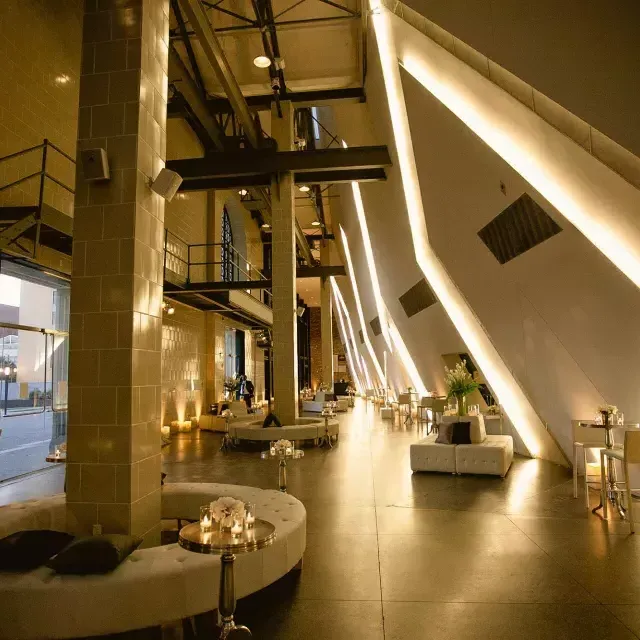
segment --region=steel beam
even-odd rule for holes
[[[386,180],[386,174],[384,169],[374,169],[322,171],[294,174],[294,180],[296,184],[341,184],[355,182],[374,182]],[[255,174],[249,176],[215,177],[199,178],[184,180],[180,187],[179,192],[200,191],[214,189],[227,189],[261,187],[268,187],[271,183],[271,174]],[[270,218],[265,221],[270,222]]]
[[[17,221],[0,232],[0,249],[4,249],[13,243],[28,230],[37,223],[37,213],[32,213]]]
[[[200,0],[181,0],[182,6],[189,20],[191,26],[197,35],[202,49],[214,72],[218,81],[222,86],[243,128],[249,144],[256,149],[260,147],[261,135],[257,128],[238,83],[230,67],[223,50],[209,21]]]
[[[314,91],[292,92],[288,91],[285,98],[296,104],[297,107],[308,106],[313,106],[323,102],[339,100],[349,100],[359,102],[364,102],[366,98],[363,87],[355,87],[353,88],[320,90]],[[274,98],[273,94],[260,95],[248,96],[245,98],[249,108],[256,110],[268,110]],[[212,98],[208,100],[208,105],[213,113],[231,113],[233,109],[228,99],[224,98]]]
[[[225,148],[223,141],[224,135],[215,118],[209,111],[208,107],[202,97],[201,92],[186,66],[172,45],[169,52],[169,70],[171,78],[178,84],[178,90],[189,106],[194,115],[205,130],[217,149],[221,151]]]
[[[366,147],[332,148],[303,151],[274,151],[270,149],[211,154],[202,158],[192,158],[167,161],[167,167],[181,175],[185,180],[194,178],[248,176],[258,174],[274,174],[286,172],[293,172],[297,174],[308,172],[362,169],[376,169],[392,166],[391,158],[386,146],[368,146]]]
[[[231,282],[222,281],[195,283],[188,284],[183,287],[170,284],[165,284],[164,289],[164,293],[210,293],[235,290],[243,290],[268,289],[272,288],[272,281],[270,280],[245,281],[229,281]]]

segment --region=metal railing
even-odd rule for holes
[[[195,283],[222,282],[267,281],[267,277],[230,243],[207,243],[187,244],[171,231],[165,228],[164,261],[164,280],[181,286]],[[272,307],[272,291],[266,288],[254,289],[247,288],[245,292],[268,306]]]
[[[58,153],[75,165],[75,160],[69,155],[45,138],[41,144],[1,157],[0,158],[0,164],[36,151],[42,151],[41,170],[29,174],[0,187],[0,192],[10,189],[35,178],[40,178],[39,201],[39,205],[41,206],[44,190],[45,180],[50,180],[73,195],[75,192],[71,187],[47,172],[47,162],[49,149]]]

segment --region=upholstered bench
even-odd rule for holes
[[[439,444],[435,442],[437,434],[430,434],[429,436],[410,446],[410,461],[412,471],[427,471],[456,473],[455,445]]]
[[[498,475],[504,477],[508,471],[513,460],[513,437],[506,435],[487,435],[482,443],[476,444],[455,446],[456,469],[457,473],[482,474]]]
[[[230,425],[234,423],[238,424],[255,421],[257,415],[248,413],[246,404],[243,399],[238,401],[218,402],[218,415],[202,414],[199,419],[198,425],[201,430],[211,431],[224,432],[226,427],[226,418],[222,416],[223,406],[227,405],[233,416],[230,420]]]
[[[301,440],[316,440],[325,434],[325,418],[298,418],[295,425],[285,425],[281,427],[262,427],[263,421],[230,425],[230,434],[235,440],[268,441],[287,439],[292,441]],[[335,419],[329,419],[328,423],[329,435],[338,437],[339,433],[339,422]]]
[[[424,471],[445,472],[457,474],[467,473],[472,474],[485,474],[505,476],[509,469],[513,459],[513,437],[506,435],[487,435],[485,428],[483,416],[443,416],[442,424],[464,421],[470,423],[470,434],[471,444],[444,444],[436,443],[437,435],[433,433],[420,441],[411,445],[410,450],[411,467],[413,471]]]
[[[123,632],[159,625],[217,608],[220,570],[219,556],[197,554],[183,549],[176,544],[136,550],[110,574],[81,576],[58,575],[44,566],[29,572],[20,574],[0,573],[0,638],[8,640],[29,640],[47,638],[72,638]],[[257,505],[257,515],[275,524],[277,537],[273,545],[252,553],[238,555],[235,564],[235,584],[237,597],[241,598],[265,587],[286,574],[300,562],[306,546],[306,509],[295,497],[280,492],[235,485],[195,484],[166,484],[162,491],[162,518],[198,520],[200,506],[221,496],[230,495]],[[48,528],[73,531],[73,523],[67,522],[65,500],[63,494],[40,500],[0,507],[0,536],[29,528]]]

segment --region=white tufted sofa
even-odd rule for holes
[[[218,402],[218,415],[204,414],[201,415],[198,422],[198,427],[203,430],[218,432],[224,432],[226,425],[226,419],[222,416],[223,406],[227,404],[234,417],[230,420],[230,424],[237,423],[247,422],[255,420],[255,414],[249,414],[244,400],[233,400],[235,401],[223,402]]]
[[[262,427],[263,421],[254,422],[246,424],[230,424],[230,435],[237,440],[270,441],[282,439],[294,440],[316,440],[325,434],[325,418],[298,418],[295,425],[284,425],[280,427]],[[339,436],[339,421],[334,419],[329,419],[328,424],[329,436]]]
[[[217,608],[220,566],[219,556],[204,555],[187,551],[175,544],[134,551],[113,573],[101,576],[61,576],[44,567],[22,574],[0,573],[0,638],[8,640],[28,640],[44,638],[71,638],[128,631],[169,622]],[[238,485],[181,483],[164,485],[162,493],[162,518],[198,520],[200,506],[220,496],[229,495],[257,504],[257,515],[276,525],[276,539],[274,544],[259,551],[237,555],[235,566],[236,597],[241,598],[265,587],[286,574],[302,560],[306,544],[306,511],[301,502],[288,494]],[[61,495],[0,507],[0,537],[29,527],[63,530],[67,529],[65,497]]]
[[[303,402],[302,409],[304,412],[321,413],[327,400],[325,392],[319,391],[315,395],[313,400],[306,400]],[[336,411],[341,412],[347,412],[349,405],[348,397],[338,397],[330,394],[331,398],[336,397]]]
[[[487,435],[483,416],[443,416],[442,423],[465,421],[470,422],[471,445],[452,445],[436,443],[437,435],[432,434],[410,446],[410,463],[413,471],[431,471],[458,474],[466,473],[473,474],[486,474],[504,477],[508,471],[513,460],[513,437],[506,435]]]

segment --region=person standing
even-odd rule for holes
[[[244,385],[244,390],[243,395],[245,402],[248,411],[251,412],[253,398],[255,389],[253,384],[250,380],[245,378]]]

